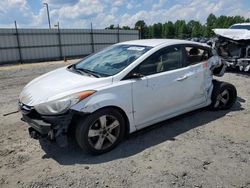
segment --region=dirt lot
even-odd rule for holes
[[[131,135],[114,150],[106,154],[94,157],[84,154],[75,146],[60,148],[54,144],[50,144],[29,138],[26,124],[20,120],[20,113],[3,117],[3,114],[17,110],[16,103],[19,93],[26,83],[43,73],[66,64],[61,62],[54,63],[4,67],[0,67],[0,183],[0,187],[114,187],[213,187],[250,187],[250,86],[250,76],[233,73],[228,73],[221,79],[231,82],[238,88],[238,101],[230,111],[211,112],[204,109],[189,113],[177,118],[163,122]]]

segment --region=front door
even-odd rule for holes
[[[145,76],[141,78],[132,80],[133,103],[134,117],[135,124],[137,128],[141,128],[153,123],[155,123],[164,120],[168,116],[194,105],[204,102],[204,97],[193,98],[195,96],[201,96],[200,83],[196,88],[196,85],[199,80],[191,67],[183,67],[182,63],[183,59],[183,51],[181,46],[176,45],[164,48],[156,52],[140,64],[134,71],[135,71]]]

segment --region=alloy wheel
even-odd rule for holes
[[[217,97],[216,101],[214,105],[214,108],[222,107],[226,106],[229,101],[230,97],[229,91],[226,89],[222,91]]]
[[[91,146],[97,150],[102,150],[106,149],[110,147],[116,142],[119,137],[120,131],[120,124],[116,117],[115,117],[111,115],[101,115],[90,127],[88,133],[88,141]]]

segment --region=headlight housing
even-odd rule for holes
[[[97,91],[91,90],[87,90],[89,91],[85,91],[67,96],[59,99],[44,103],[34,106],[35,109],[39,114],[44,115],[53,115],[62,114],[66,112],[70,107],[76,104],[80,101],[86,98],[96,92]]]

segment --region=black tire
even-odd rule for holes
[[[237,97],[237,91],[235,87],[231,84],[226,82],[222,82],[215,80],[213,80],[213,90],[211,98],[212,102],[210,106],[210,110],[216,111],[217,110],[225,110],[229,109],[233,106],[236,101]]]
[[[111,150],[123,139],[125,131],[125,121],[123,116],[116,110],[112,108],[105,108],[97,111],[87,116],[82,118],[77,121],[75,136],[78,144],[85,152],[95,155],[101,154],[107,152]],[[112,121],[112,119],[117,120],[116,125],[118,121],[119,123],[119,133],[117,128],[116,127],[112,129],[108,130],[109,125],[108,127],[107,125],[104,131],[104,129],[101,124],[102,124],[100,119],[103,117],[106,117],[106,123]],[[97,136],[89,136],[90,132],[90,129],[95,131],[102,132],[97,134],[99,135]],[[94,148],[101,139],[102,141],[103,148],[100,149]],[[111,139],[112,143],[110,140],[110,133],[113,137],[115,134],[117,139],[115,141]],[[96,144],[94,147],[94,143],[96,139]],[[95,130],[95,126],[97,127]],[[117,130],[114,129],[116,128]],[[111,131],[116,131],[114,132]]]

